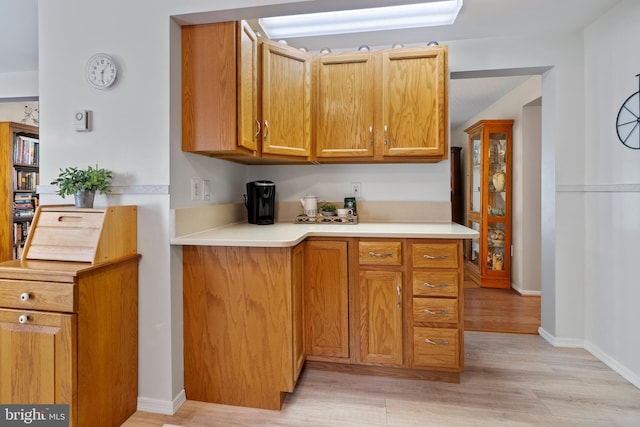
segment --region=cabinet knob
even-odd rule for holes
[[[25,314],[19,316],[18,321],[21,324],[26,324],[30,318]]]
[[[28,301],[30,297],[29,293],[25,292],[20,295],[20,300],[24,302],[24,301]]]

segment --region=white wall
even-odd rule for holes
[[[332,167],[247,167],[180,152],[178,27],[170,21],[172,15],[222,9],[229,3],[221,0],[141,1],[112,0],[101,7],[79,0],[39,1],[39,90],[42,149],[42,183],[53,179],[59,167],[97,163],[114,171],[121,194],[98,199],[98,203],[133,203],[139,205],[140,297],[139,328],[139,391],[141,408],[162,412],[172,412],[182,389],[182,347],[180,251],[169,246],[169,207],[194,204],[185,197],[192,175],[210,179],[214,185],[213,202],[237,201],[247,180],[272,176],[281,181],[279,194],[290,200],[315,185],[312,175],[321,170],[321,180],[331,183],[321,189],[332,195],[344,194],[346,181],[361,180],[366,200],[396,200],[399,187],[403,198],[448,200],[448,161],[436,165]],[[451,42],[449,54],[451,71],[546,66],[554,67],[543,76],[543,166],[552,168],[543,181],[543,221],[550,221],[543,230],[543,298],[543,327],[554,336],[584,339],[584,255],[574,249],[584,247],[584,202],[579,194],[576,203],[567,203],[574,195],[556,191],[556,186],[584,183],[584,83],[582,34],[571,34],[532,38],[490,39]],[[83,74],[87,59],[96,52],[112,53],[123,69],[118,85],[110,91],[97,91],[87,85]],[[92,133],[76,133],[70,122],[76,109],[92,110],[94,116]],[[273,0],[238,0],[232,5],[250,14],[251,7],[277,3]],[[621,350],[620,360],[640,359],[636,348]],[[318,1],[288,0],[290,12],[295,12],[296,3],[322,4]],[[57,202],[56,196],[43,194],[43,203]],[[430,184],[423,193],[416,181]],[[226,17],[243,17],[238,13],[230,13]],[[556,238],[556,229],[564,231]]]
[[[23,98],[35,98],[39,95],[38,84],[38,70],[33,71],[13,72],[0,73],[0,99]]]
[[[539,187],[537,195],[525,192],[525,179],[530,177],[525,177],[525,163],[535,161],[540,162],[539,155],[537,159],[525,158],[525,150],[532,147],[525,147],[525,136],[524,132],[523,107],[541,97],[541,76],[532,76],[492,105],[451,132],[451,139],[456,145],[465,147],[462,152],[462,164],[466,166],[468,162],[468,149],[467,144],[468,136],[463,130],[482,119],[513,119],[512,164],[512,243],[514,250],[512,261],[512,287],[522,293],[540,293],[540,281],[530,276],[525,278],[524,273],[524,265],[531,261],[527,256],[527,252],[530,247],[530,241],[537,238],[537,245],[539,249],[539,235],[525,238],[525,227],[524,220],[526,211],[532,208],[539,209],[539,203],[535,206],[528,206],[532,196],[540,199]],[[465,180],[465,192],[468,179],[466,175]],[[465,173],[468,174],[468,168],[464,166]],[[536,268],[540,270],[539,259]],[[482,80],[478,78],[478,84],[482,84]],[[538,153],[540,148],[538,139]],[[538,119],[538,126],[541,125]]]
[[[37,121],[39,117],[38,107],[38,101],[8,102],[4,102],[0,98],[0,121],[11,121],[21,123],[25,123],[30,125],[39,126]]]
[[[625,100],[639,89],[640,57],[637,53],[637,42],[640,38],[640,1],[626,0],[585,30],[585,96],[586,100],[585,171],[584,185],[576,188],[576,192],[585,194],[585,249],[586,267],[585,272],[586,302],[585,337],[588,348],[613,366],[627,372],[628,376],[635,376],[635,384],[640,388],[640,334],[637,327],[640,323],[640,311],[637,306],[640,299],[638,248],[640,241],[640,150],[627,149],[617,138],[615,124],[618,111]]]

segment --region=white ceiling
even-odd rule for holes
[[[374,47],[387,47],[398,41],[406,45],[423,44],[431,40],[446,41],[520,35],[528,36],[557,34],[580,30],[622,0],[464,0],[464,5],[455,23],[449,26],[294,39],[287,40],[290,45],[316,51],[326,46],[334,50],[356,49],[364,44]],[[37,0],[0,0],[0,73],[38,70],[38,31]],[[506,76],[478,78],[459,78],[453,75],[450,85],[450,109],[451,125],[455,128],[487,107],[524,81],[527,76]],[[304,2],[229,11],[225,13],[185,15],[177,18],[180,23],[199,23],[219,20],[245,19],[322,10],[334,10],[422,2],[430,0],[325,0],[321,2]]]

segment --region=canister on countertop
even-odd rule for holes
[[[358,214],[357,213],[356,197],[345,197],[344,200],[344,208],[347,209],[351,209],[356,216]]]

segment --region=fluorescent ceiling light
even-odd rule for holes
[[[259,19],[259,23],[268,37],[272,39],[281,39],[322,35],[351,33],[444,25],[453,24],[463,4],[463,0],[449,0],[447,1],[437,1],[426,3],[353,10],[305,14],[265,18]]]

